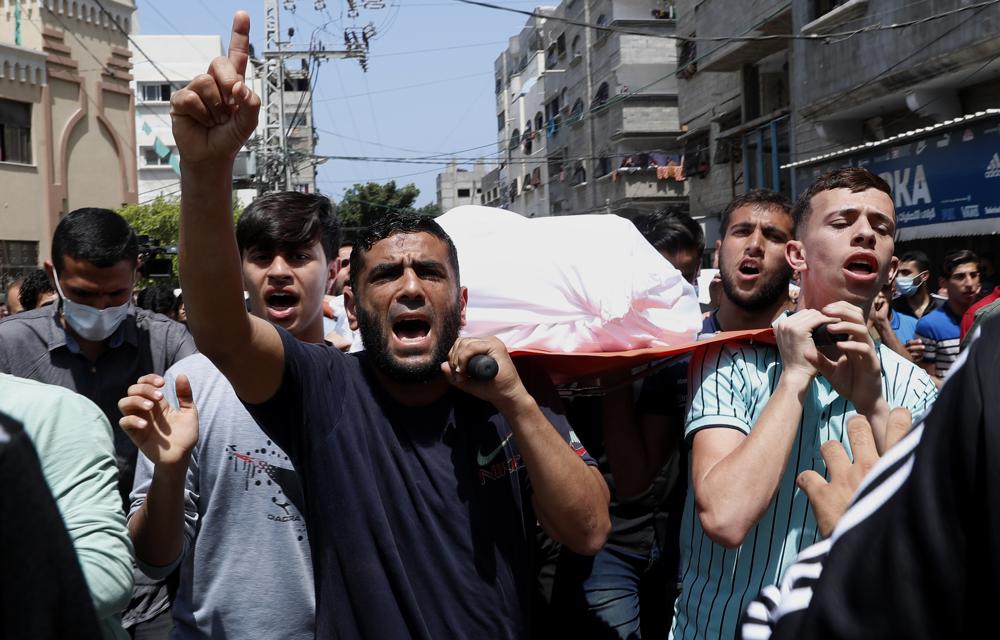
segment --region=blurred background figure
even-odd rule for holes
[[[21,310],[26,311],[46,306],[52,303],[58,299],[58,295],[44,269],[38,268],[27,273],[23,278],[18,296]]]
[[[19,298],[20,291],[24,278],[23,275],[10,282],[5,293],[5,304],[6,312],[1,317],[8,315],[13,315],[23,310],[20,305]]]

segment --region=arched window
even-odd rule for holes
[[[607,103],[609,96],[609,89],[608,85],[605,81],[599,87],[594,97],[591,109],[597,108]]]
[[[571,180],[571,185],[574,186],[580,185],[586,183],[587,179],[586,175],[586,171],[582,162],[575,163],[573,174]]]
[[[536,113],[534,120],[535,126],[535,130],[541,132],[544,127],[544,120],[543,115],[540,111]]]
[[[530,155],[532,152],[532,143],[534,136],[532,130],[532,123],[530,119],[526,124],[523,136],[523,145],[524,153]]]
[[[578,116],[583,113],[584,108],[584,104],[581,98],[578,98],[573,104],[571,112],[571,116]]]
[[[571,43],[571,53],[574,57],[582,55],[582,46],[581,39],[580,35],[575,35]]]
[[[514,129],[511,136],[509,144],[509,150],[513,150],[517,148],[520,143],[520,132],[518,129]]]
[[[603,29],[598,29],[596,32],[596,39],[594,43],[595,46],[600,46],[605,42],[610,34],[609,30]],[[606,27],[608,23],[607,15],[601,14],[597,19],[595,23],[598,27]]]

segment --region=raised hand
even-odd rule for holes
[[[198,416],[188,378],[182,374],[176,378],[175,385],[178,408],[173,408],[167,401],[162,391],[165,382],[158,374],[148,374],[129,387],[127,396],[119,401],[118,406],[123,415],[119,422],[120,426],[148,459],[156,465],[187,465],[190,454],[197,442],[199,433]]]
[[[176,92],[171,98],[171,113],[173,133],[182,163],[187,165],[203,163],[231,163],[236,154],[255,129],[261,104],[260,98],[243,82],[249,55],[250,18],[245,12],[239,11],[234,15],[231,39],[227,57],[216,57],[211,63],[207,73],[197,76],[183,89]]]
[[[823,476],[812,470],[801,473],[797,478],[797,484],[806,494],[813,508],[820,533],[825,537],[829,536],[848,507],[859,485],[879,458],[870,424],[863,416],[854,416],[847,422],[848,436],[854,458],[852,463],[840,441],[827,441],[821,447],[821,453],[830,475],[830,482],[826,481]],[[912,421],[909,411],[904,408],[896,408],[889,415],[885,450],[889,449],[909,431]]]

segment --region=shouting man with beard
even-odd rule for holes
[[[791,203],[782,195],[768,190],[755,189],[733,200],[721,215],[720,239],[717,243],[721,283],[723,290],[718,309],[705,320],[702,333],[755,329],[766,327],[790,305],[788,291],[792,270],[785,258],[785,245],[792,237],[794,224],[791,212]]]
[[[432,219],[385,216],[355,246],[345,302],[352,325],[360,329],[367,351],[348,356],[329,346],[302,342],[279,326],[248,314],[243,303],[239,258],[230,211],[230,186],[234,156],[255,128],[261,101],[243,81],[249,47],[249,16],[236,14],[228,57],[220,58],[172,99],[173,132],[182,158],[180,266],[190,329],[202,353],[220,369],[265,433],[286,453],[301,479],[316,584],[317,638],[511,638],[524,636],[531,583],[530,561],[531,535],[537,520],[552,537],[577,552],[594,554],[602,546],[609,528],[607,487],[555,405],[538,404],[512,363],[503,344],[495,338],[460,338],[468,292],[460,285],[457,252],[449,237]],[[493,357],[500,367],[495,379],[480,382],[467,376],[469,360],[480,353]]]

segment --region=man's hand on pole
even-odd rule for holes
[[[171,113],[173,133],[183,163],[189,165],[204,163],[231,163],[238,151],[256,128],[261,100],[244,81],[249,54],[250,19],[247,13],[240,11],[234,15],[231,39],[227,56],[214,58],[207,73],[197,76],[184,88],[173,94],[171,101]]]

